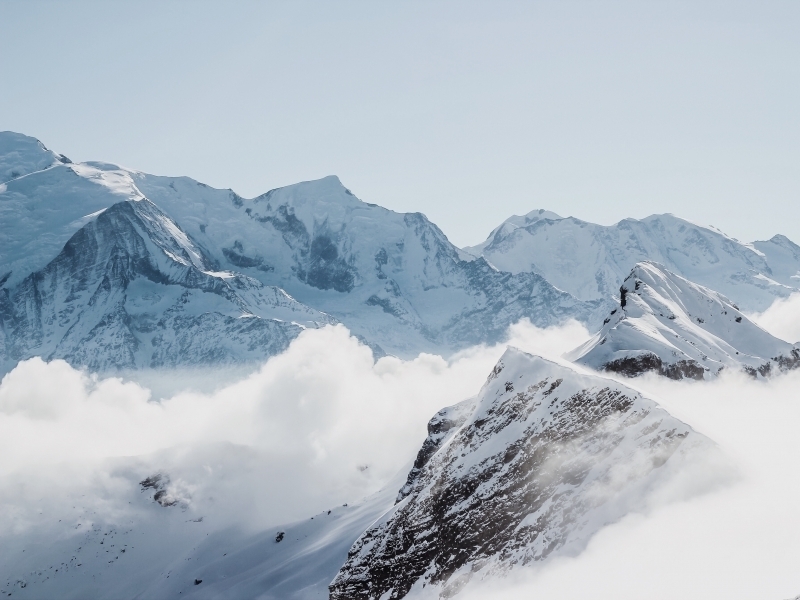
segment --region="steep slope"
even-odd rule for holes
[[[108,207],[122,200],[150,200],[174,221],[219,269],[243,274],[268,286],[279,286],[301,302],[340,319],[358,335],[396,354],[408,356],[423,351],[451,352],[474,343],[501,341],[509,325],[524,317],[543,327],[571,317],[588,322],[603,312],[600,302],[583,302],[555,288],[537,273],[504,273],[457,250],[436,226],[419,213],[399,214],[359,200],[334,177],[292,185],[247,201],[230,190],[216,190],[187,178],[156,177],[104,163],[58,165],[11,182],[0,193],[0,272],[8,288],[49,263],[74,233]]]
[[[299,521],[253,532],[239,523],[225,523],[218,513],[223,509],[225,476],[209,469],[206,479],[190,482],[195,496],[183,498],[187,490],[171,481],[168,473],[158,473],[146,478],[138,462],[124,458],[114,474],[116,495],[96,498],[90,493],[69,497],[69,510],[57,513],[49,506],[43,509],[44,515],[28,519],[22,532],[4,532],[3,541],[7,554],[0,563],[0,592],[16,598],[112,599],[129,598],[208,598],[282,600],[327,600],[328,587],[356,538],[392,506],[399,479],[395,478],[380,491],[356,503],[334,507]]]
[[[643,495],[711,443],[634,390],[606,379],[584,374],[510,348],[499,361],[476,399],[439,413],[431,423],[430,433],[395,507],[359,538],[330,588],[332,600],[366,598],[396,599],[413,591],[437,589],[444,598],[454,595],[473,577],[481,577],[562,554],[579,552],[598,529],[641,505]]]
[[[742,314],[736,305],[717,292],[691,282],[650,261],[636,265],[620,287],[621,302],[606,318],[601,330],[589,341],[567,356],[576,362],[597,369],[619,372],[633,376],[650,370],[675,379],[687,378],[702,379],[714,378],[723,368],[744,369],[754,375],[766,375],[774,370],[800,367],[800,349],[774,337],[759,327]]]
[[[336,322],[328,316],[304,306],[279,289],[268,287],[246,276],[216,270],[213,261],[164,213],[148,200],[118,202],[102,212],[73,235],[56,258],[12,288],[6,284],[0,291],[0,321],[3,333],[5,368],[11,368],[17,361],[37,355],[47,359],[62,358],[73,364],[101,371],[146,367],[189,366],[257,361],[282,351],[304,327]]]
[[[70,238],[82,227],[94,219],[103,210],[123,200],[140,200],[145,198],[122,171],[110,170],[108,166],[94,163],[94,166],[83,164],[59,164],[9,182],[0,187],[0,270],[0,285],[14,286],[30,274],[43,268],[56,257]]]
[[[517,273],[532,271],[540,274],[557,287],[583,300],[617,297],[619,283],[629,272],[632,265],[645,260],[658,262],[675,273],[725,294],[747,311],[764,311],[777,298],[786,297],[800,288],[800,253],[795,245],[783,236],[777,236],[768,242],[742,243],[713,228],[702,227],[669,214],[651,216],[641,220],[626,219],[612,226],[603,226],[539,211],[534,211],[525,217],[513,217],[496,229],[483,244],[465,250],[475,255],[484,257],[499,269]]]

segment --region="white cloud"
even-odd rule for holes
[[[762,313],[748,315],[753,321],[773,335],[790,343],[800,342],[800,293],[796,293],[785,299],[777,299],[772,306]]]
[[[426,421],[440,408],[476,394],[505,346],[471,348],[448,361],[427,354],[408,362],[389,357],[374,362],[368,349],[358,344],[342,326],[304,332],[285,353],[268,361],[257,373],[205,393],[185,391],[156,402],[144,386],[116,379],[95,379],[60,362],[26,361],[4,378],[0,387],[0,531],[5,548],[30,547],[31,540],[47,540],[59,518],[80,532],[79,524],[145,522],[142,504],[127,502],[140,496],[137,481],[159,470],[170,474],[172,491],[188,503],[186,518],[204,516],[214,529],[235,525],[258,529],[310,515],[336,504],[355,501],[381,485],[414,456],[424,438]],[[758,382],[730,372],[716,382],[678,383],[658,378],[625,379],[661,403],[670,412],[719,443],[738,466],[743,478],[733,485],[698,496],[704,482],[685,477],[670,489],[670,503],[653,499],[645,513],[630,516],[603,530],[577,558],[559,559],[486,587],[470,586],[463,600],[486,597],[599,598],[726,598],[788,598],[800,592],[800,525],[795,502],[800,495],[800,449],[794,432],[800,420],[800,372]],[[553,359],[583,342],[589,333],[576,323],[543,331],[523,322],[511,328],[509,344]],[[156,532],[159,520],[139,530]],[[788,320],[775,332],[786,336]]]
[[[173,487],[181,487],[193,511],[256,528],[300,518],[340,503],[355,501],[378,488],[414,457],[426,435],[426,423],[438,409],[475,395],[505,346],[471,348],[447,361],[438,356],[423,354],[410,362],[387,356],[374,363],[370,350],[356,341],[342,325],[304,332],[286,352],[269,360],[258,372],[208,393],[185,391],[156,402],[144,386],[116,378],[100,379],[75,370],[62,361],[45,362],[37,358],[22,363],[2,380],[0,393],[0,487],[15,493],[0,493],[0,531],[19,530],[36,523],[36,502],[48,503],[50,514],[75,496],[84,497],[87,485],[97,497],[108,496],[96,518],[112,518],[126,497],[135,490],[137,481],[157,471],[169,472]],[[510,330],[511,343],[537,353],[556,357],[588,336],[578,323],[542,331],[523,321]]]

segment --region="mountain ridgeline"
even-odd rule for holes
[[[2,346],[4,371],[27,357],[62,358],[75,365],[101,371],[256,362],[281,351],[305,328],[341,321],[376,351],[411,357],[422,351],[449,353],[475,344],[501,342],[509,325],[526,317],[539,326],[555,325],[571,317],[588,323],[602,314],[603,302],[582,301],[556,288],[536,273],[507,273],[457,249],[422,213],[399,214],[358,200],[335,176],[278,189],[248,201],[229,190],[216,190],[186,178],[157,177],[99,162],[76,164],[64,161],[36,141],[13,134],[1,134],[5,165],[17,161],[19,168],[7,167],[0,193],[0,234],[6,241],[0,249]]]
[[[713,444],[634,390],[600,377],[580,374],[570,368],[509,348],[490,374],[478,397],[438,413],[429,426],[429,434],[394,508],[379,519],[356,540],[345,563],[330,586],[331,600],[398,599],[426,588],[441,598],[453,597],[473,578],[480,579],[558,556],[578,554],[596,531],[634,509],[647,496],[643,491],[655,488]]]
[[[744,315],[736,304],[717,292],[689,281],[655,263],[643,262],[635,266],[620,288],[620,302],[606,317],[600,331],[587,342],[567,355],[575,362],[597,369],[635,376],[651,371],[673,379],[714,379],[725,369],[742,370],[757,378],[800,367],[800,344],[792,345],[769,334]]]
[[[398,213],[359,200],[334,177],[296,184],[250,199],[182,177],[154,176],[102,162],[75,163],[25,135],[0,132],[0,361],[2,373],[28,357],[62,358],[76,366],[104,372],[125,369],[255,364],[281,351],[303,330],[341,321],[376,353],[412,357],[422,351],[449,354],[475,344],[503,342],[510,325],[524,318],[544,328],[573,318],[595,330],[619,301],[619,285],[636,262],[656,259],[670,272],[726,294],[745,310],[761,309],[796,290],[800,276],[800,248],[781,235],[767,242],[741,243],[717,231],[665,215],[603,227],[541,210],[505,221],[481,245],[461,251],[421,213]],[[740,346],[718,333],[739,354],[758,356],[759,364],[743,359],[745,366],[758,370],[777,357],[793,356],[782,347],[766,353]],[[601,369],[621,358],[620,372],[634,373],[628,358],[618,356],[599,362],[590,356],[580,359]],[[605,341],[617,338],[618,315],[602,325]],[[683,373],[694,377],[732,363],[719,361]],[[688,363],[714,354],[706,351],[679,358]],[[618,351],[646,351],[625,341]]]

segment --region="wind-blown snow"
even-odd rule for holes
[[[773,335],[790,343],[800,343],[800,292],[785,299],[779,299],[768,309],[762,313],[749,314],[750,319]]]

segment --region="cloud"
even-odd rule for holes
[[[160,522],[152,514],[178,514],[157,508],[146,514],[137,482],[157,472],[169,475],[168,492],[185,504],[180,520],[205,517],[206,531],[234,527],[258,530],[308,516],[340,503],[356,501],[381,486],[414,456],[426,434],[426,422],[438,409],[476,394],[506,345],[473,347],[448,360],[425,354],[407,362],[389,356],[378,361],[341,326],[304,332],[286,351],[241,380],[209,386],[207,392],[186,373],[161,374],[152,380],[171,378],[169,388],[185,390],[162,397],[141,383],[81,373],[60,361],[26,360],[0,382],[0,535],[5,549],[28,548],[38,540],[43,554],[54,535],[65,536],[59,518],[72,530],[138,522],[138,532],[158,537]],[[718,463],[684,475],[646,500],[644,509],[602,530],[579,556],[554,560],[491,583],[474,582],[459,597],[469,600],[480,598],[659,598],[789,598],[800,592],[800,523],[795,502],[800,495],[800,445],[796,444],[796,424],[800,422],[800,373],[791,373],[762,383],[731,372],[714,382],[686,383],[651,377],[626,380],[715,442],[736,465],[740,476],[735,483],[707,492],[708,481],[719,479]],[[510,329],[508,343],[554,360],[590,335],[574,321],[560,328],[539,329],[524,321]],[[191,542],[170,538],[162,551],[165,558]],[[775,333],[785,338],[791,322],[785,318]]]
[[[473,347],[448,360],[424,353],[409,362],[388,356],[375,362],[370,352],[341,325],[303,332],[284,353],[269,360],[259,371],[203,394],[184,372],[176,372],[170,386],[188,388],[163,399],[141,384],[116,378],[101,378],[75,370],[62,361],[25,360],[0,383],[0,457],[0,534],[36,526],[39,514],[69,513],[76,497],[94,520],[129,518],[129,495],[138,493],[136,482],[159,471],[169,475],[171,490],[194,514],[214,515],[217,521],[256,529],[304,517],[337,504],[356,501],[379,488],[414,457],[426,435],[426,422],[441,408],[476,394],[506,345]],[[555,357],[584,339],[588,332],[574,321],[561,328],[539,329],[524,321],[509,329],[509,342],[530,351]]]
[[[800,293],[795,293],[787,298],[776,300],[771,307],[762,313],[748,315],[751,319],[764,329],[773,335],[790,343],[800,342]]]

